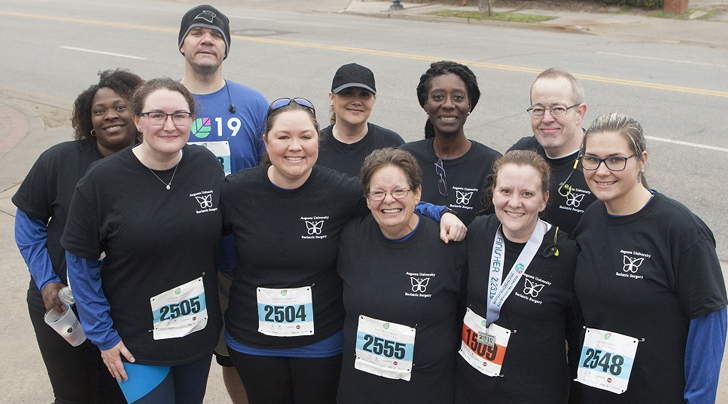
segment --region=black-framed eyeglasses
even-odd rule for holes
[[[551,116],[556,117],[564,116],[569,110],[582,104],[578,103],[567,107],[559,105],[551,107],[547,107],[537,106],[531,107],[526,110],[531,117],[543,117],[548,109]]]
[[[580,156],[581,164],[584,170],[593,171],[597,170],[602,163],[611,171],[620,171],[624,170],[629,159],[639,155],[636,153],[627,157],[616,156],[612,156],[605,158],[599,158],[595,156]]]
[[[448,195],[448,188],[447,183],[446,172],[441,158],[439,158],[437,162],[434,163],[437,175],[439,176],[438,185],[438,191],[442,196],[447,197]]]
[[[170,116],[174,125],[178,126],[182,126],[190,124],[191,113],[184,111],[178,111],[170,114],[162,112],[154,111],[149,112],[143,112],[139,115],[143,116],[147,116],[151,124],[156,126],[160,126],[165,124]]]
[[[315,117],[315,109],[312,103],[308,100],[304,98],[298,97],[293,98],[280,98],[273,101],[270,105],[268,109],[268,113],[280,108],[284,107],[288,105],[292,102],[294,102],[299,105],[308,109]]]
[[[383,201],[389,193],[394,199],[399,200],[405,198],[411,190],[409,189],[397,189],[392,191],[379,191],[369,192],[367,195],[371,201]]]

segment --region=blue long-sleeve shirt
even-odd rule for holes
[[[112,348],[120,342],[121,338],[118,333],[113,327],[113,321],[110,315],[111,308],[103,292],[100,271],[101,264],[96,260],[84,259],[66,251],[66,257],[69,281],[73,286],[73,292],[82,326],[87,337],[90,340],[102,350],[107,350]]]
[[[15,220],[15,239],[21,255],[28,266],[29,271],[40,291],[50,283],[63,281],[54,272],[47,246],[47,225],[43,221],[32,218],[17,208]]]
[[[685,356],[685,373],[686,383],[684,394],[685,404],[711,404],[715,403],[721,365],[726,341],[727,319],[727,309],[724,309],[698,317],[690,321]]]

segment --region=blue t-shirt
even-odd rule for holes
[[[259,161],[265,150],[262,138],[267,113],[268,103],[264,96],[257,91],[245,86],[226,80],[226,85],[216,92],[202,95],[198,94],[192,94],[199,105],[194,122],[192,123],[188,142],[208,146],[220,159],[226,174],[234,173],[246,168],[257,166]],[[225,142],[229,143],[229,158],[225,158],[216,150]],[[235,112],[231,114],[230,109],[231,103],[235,108]]]

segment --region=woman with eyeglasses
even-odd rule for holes
[[[422,169],[423,177],[422,200],[438,205],[443,205],[456,211],[460,219],[467,225],[484,209],[484,181],[491,172],[492,163],[500,156],[498,152],[465,136],[464,128],[467,118],[478,103],[480,92],[475,74],[466,66],[452,61],[433,62],[429,69],[421,76],[417,91],[418,100],[428,117],[425,127],[425,139],[405,144],[401,147],[414,155]]]
[[[467,247],[469,275],[467,286],[467,309],[462,326],[460,349],[456,364],[456,403],[476,402],[485,398],[486,402],[495,404],[524,403],[565,404],[568,400],[570,382],[565,349],[567,310],[575,295],[573,284],[578,248],[565,232],[539,218],[548,204],[551,169],[545,159],[532,150],[509,151],[494,163],[492,185],[486,192],[495,210],[495,215],[477,217],[469,226]]]
[[[215,258],[222,220],[218,208],[220,187],[225,176],[216,157],[205,148],[186,144],[195,110],[193,97],[182,84],[167,78],[150,80],[135,92],[132,102],[133,119],[143,138],[142,142],[92,166],[76,188],[62,242],[68,262],[69,276],[87,337],[101,349],[101,355],[110,373],[119,383],[129,403],[202,403],[213,350],[218,340],[221,324],[216,278]]]
[[[720,264],[715,249],[715,239],[707,225],[682,204],[647,187],[644,175],[648,154],[642,127],[635,119],[619,113],[598,116],[590,126],[583,141],[581,162],[588,186],[599,200],[589,207],[575,230],[575,237],[581,249],[577,264],[575,283],[577,295],[582,306],[586,327],[577,380],[584,384],[585,403],[715,403],[718,377],[726,339],[726,291]]]
[[[59,297],[59,291],[67,286],[65,254],[60,241],[76,184],[93,162],[112,155],[134,144],[139,133],[133,123],[130,105],[133,91],[144,82],[139,76],[124,70],[108,70],[100,73],[98,82],[79,94],[74,104],[73,114],[74,140],[56,145],[42,153],[11,200],[18,208],[15,221],[15,236],[18,247],[27,264],[31,277],[27,297],[28,309],[42,357],[46,367],[56,401],[80,403],[126,403],[118,385],[109,378],[99,355],[99,350],[90,340],[74,348],[43,321],[43,314],[50,310],[63,311],[64,306]]]
[[[282,98],[270,104],[263,138],[270,163],[226,177],[223,184],[221,205],[225,230],[234,233],[237,261],[226,318],[226,339],[232,360],[242,379],[251,403],[334,403],[341,364],[344,310],[341,299],[341,281],[336,275],[336,257],[340,233],[348,220],[368,213],[358,180],[327,168],[315,165],[318,155],[318,126],[313,105],[304,98]],[[447,230],[441,230],[441,236],[448,240]]]
[[[437,223],[414,212],[421,195],[421,171],[415,158],[405,150],[386,148],[372,152],[365,160],[361,172],[361,183],[371,215],[351,220],[343,230],[339,246],[337,272],[343,281],[343,301],[345,310],[343,359],[338,395],[338,403],[372,403],[379,402],[448,404],[454,402],[454,364],[458,343],[458,306],[463,304],[466,258],[465,243],[441,243]]]
[[[329,97],[331,108],[331,118],[332,124],[320,131],[321,140],[317,164],[339,171],[353,177],[358,177],[364,160],[372,151],[387,147],[397,147],[405,143],[401,136],[391,130],[372,124],[368,120],[373,109],[376,98],[376,89],[373,71],[354,62],[340,67],[334,76]]]

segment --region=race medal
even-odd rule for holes
[[[202,277],[196,279],[150,298],[151,307],[153,318],[153,339],[157,340],[179,338],[201,330],[206,327],[208,319],[206,307],[206,297]]]
[[[511,331],[499,326],[495,324],[491,324],[486,328],[486,320],[468,308],[464,320],[463,325],[461,347],[459,353],[472,367],[484,374],[491,377],[500,376],[500,372],[506,352]],[[485,343],[492,341],[492,345]]]
[[[259,323],[258,331],[266,335],[281,337],[309,336],[314,334],[314,321],[311,286],[291,289],[279,289],[257,288],[257,303]]]
[[[411,377],[416,330],[408,326],[374,319],[360,314],[358,324],[356,342],[356,356],[354,367],[359,370],[375,375],[391,379],[398,379],[409,381]]]
[[[231,161],[229,143],[228,141],[213,141],[211,142],[188,142],[189,145],[196,145],[200,146],[205,147],[213,153],[218,159],[221,164],[226,176],[231,173]]]
[[[576,380],[586,385],[618,394],[624,393],[627,389],[630,376],[639,340],[635,338],[612,332],[597,329],[587,328],[582,349]]]

